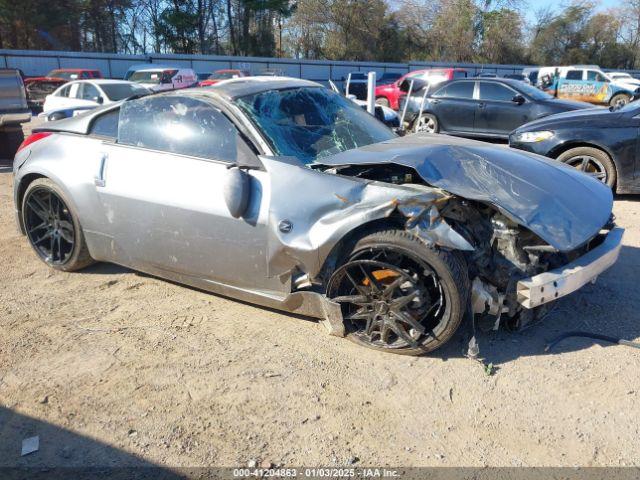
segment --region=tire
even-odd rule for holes
[[[577,147],[566,151],[556,158],[562,162],[586,173],[601,181],[612,188],[615,186],[617,178],[616,168],[614,163],[607,153],[599,149],[591,147]]]
[[[29,184],[22,198],[22,219],[29,243],[42,261],[52,268],[62,271],[77,271],[90,265],[94,262],[89,253],[77,214],[61,188],[48,178],[38,178]],[[38,221],[44,226],[38,227]],[[53,218],[58,216],[57,221]]]
[[[382,351],[407,355],[420,355],[433,351],[445,344],[457,331],[465,312],[470,290],[470,285],[466,263],[461,255],[429,247],[415,236],[403,230],[392,229],[373,232],[361,238],[343,255],[341,265],[334,273],[328,283],[327,296],[342,305],[348,339],[360,345]],[[399,281],[400,296],[392,296],[390,300],[380,300],[382,296],[363,307],[363,291],[374,292],[373,282],[384,292]],[[411,319],[419,324],[421,332],[415,328],[406,328],[407,322],[397,317],[390,305],[411,296],[410,303],[403,307],[401,314],[411,314]],[[385,342],[382,329],[391,318],[398,327],[402,322],[413,343],[407,342],[392,331]],[[370,318],[372,325],[381,324],[377,331],[368,330]],[[407,276],[404,282],[397,272],[404,272]],[[353,303],[348,300],[357,297],[361,303]],[[362,282],[357,276],[359,271],[363,271]],[[370,266],[369,277],[363,272]]]
[[[376,100],[376,104],[379,105],[387,107],[390,107],[390,103],[388,99],[385,97],[377,97]]]
[[[621,93],[614,95],[610,100],[609,105],[615,107],[620,107],[624,106],[630,102],[632,98],[628,95],[623,93]]]
[[[416,119],[413,124],[413,129],[414,133],[422,132],[433,133],[439,133],[439,123],[437,118],[434,114],[424,113],[421,117]]]

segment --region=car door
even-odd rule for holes
[[[585,74],[583,69],[576,69],[574,70],[569,70],[558,80],[557,93],[558,98],[568,99],[572,100],[583,101],[593,93],[589,87],[583,79]]]
[[[52,94],[46,96],[45,100],[45,104],[43,106],[43,111],[47,112],[49,111],[67,108],[70,102],[69,97],[72,88],[75,83],[71,83],[65,85]]]
[[[77,93],[76,106],[88,107],[93,106],[97,106],[100,104],[101,92],[93,83],[84,82],[79,84],[79,89]]]
[[[517,91],[506,85],[498,82],[479,81],[479,100],[476,111],[474,129],[476,133],[506,137],[512,131],[530,120],[531,102],[527,100]],[[520,95],[524,101],[522,104],[513,100],[516,95]]]
[[[601,72],[594,70],[586,70],[585,75],[587,84],[593,89],[593,97],[589,100],[591,103],[604,104],[608,103],[612,96],[612,89],[608,80]]]
[[[474,127],[474,119],[477,102],[474,98],[475,81],[460,80],[447,83],[434,92],[429,99],[429,107],[438,119],[441,130],[452,132],[472,132]]]
[[[229,119],[212,105],[203,100],[174,95],[145,98],[124,103],[120,110],[117,142],[105,142],[99,169],[96,173],[96,188],[102,205],[107,233],[113,240],[112,261],[153,273],[160,271],[243,288],[260,288],[275,292],[284,288],[280,279],[267,279],[267,230],[269,189],[266,172],[259,169],[251,170],[251,199],[246,215],[239,219],[231,217],[224,199],[225,181],[229,167],[239,161],[260,163]]]

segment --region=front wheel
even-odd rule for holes
[[[610,99],[609,105],[615,108],[620,108],[626,105],[631,101],[631,97],[629,95],[622,93],[614,95],[611,99]]]
[[[415,236],[402,230],[387,230],[370,234],[359,240],[330,279],[327,288],[327,296],[334,301],[341,304],[349,339],[363,346],[387,352],[410,355],[417,355],[433,351],[447,342],[453,335],[461,323],[469,293],[468,273],[464,261],[454,253],[430,248]]]
[[[439,124],[438,120],[436,116],[432,114],[423,114],[422,116],[414,121],[413,129],[415,133],[421,132],[432,133],[439,133]]]
[[[591,176],[612,188],[615,184],[616,180],[616,171],[615,166],[608,154],[596,148],[590,147],[579,147],[568,150],[562,154],[556,159],[579,170]]]
[[[77,216],[66,199],[63,191],[53,182],[46,178],[40,178],[33,181],[27,188],[22,201],[22,218],[28,239],[33,249],[46,264],[55,269],[65,271],[75,271],[90,265],[93,261],[89,254],[81,227]]]

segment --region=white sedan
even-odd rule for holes
[[[43,107],[43,113],[61,110],[92,107],[96,107],[100,105],[113,103],[117,101],[137,95],[145,95],[151,93],[148,89],[135,83],[121,80],[113,80],[98,79],[94,80],[82,80],[70,82],[65,84],[46,97]]]

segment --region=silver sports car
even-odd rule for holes
[[[329,332],[384,351],[416,355],[433,350],[449,340],[464,318],[516,327],[533,320],[545,304],[577,290],[617,261],[623,231],[613,225],[611,189],[585,174],[542,157],[504,147],[440,135],[418,134],[399,136],[354,103],[314,82],[285,78],[241,78],[207,88],[176,91],[123,101],[76,117],[46,124],[25,140],[14,160],[15,206],[18,223],[37,255],[52,268],[68,271],[81,269],[96,261],[111,262],[220,294],[322,319]]]

